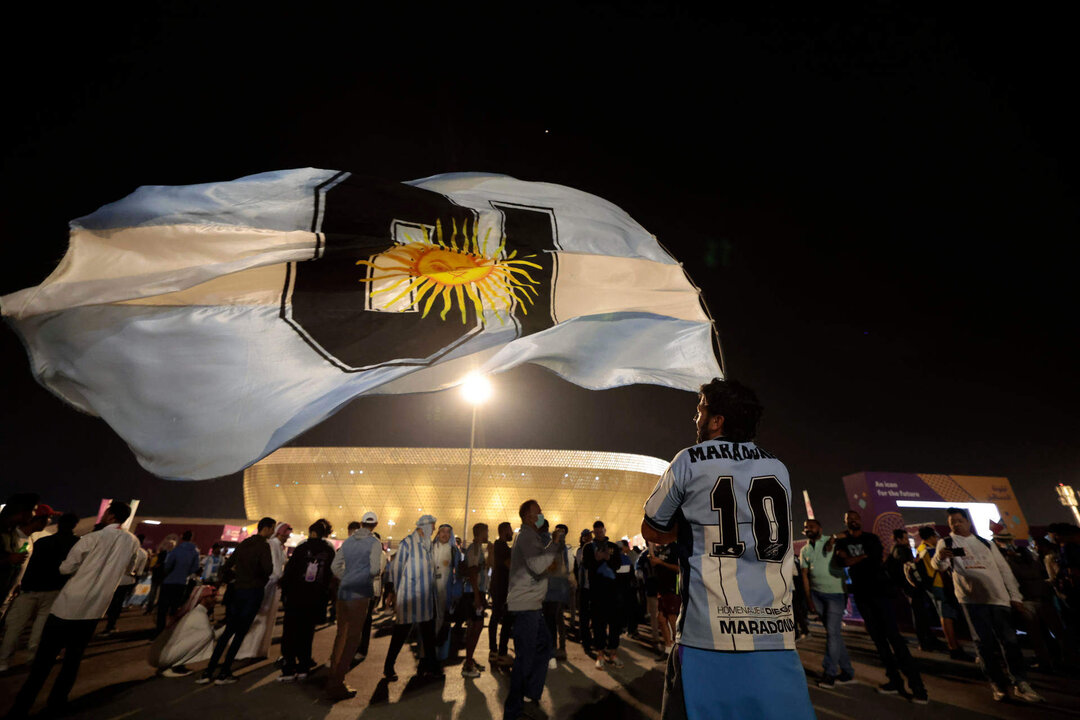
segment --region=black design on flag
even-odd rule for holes
[[[290,264],[283,291],[281,315],[313,349],[346,373],[386,366],[427,366],[484,329],[485,310],[491,310],[499,323],[512,323],[517,338],[552,327],[558,225],[553,210],[500,202],[489,203],[500,219],[496,230],[473,209],[460,206],[442,194],[404,184],[379,181],[353,175],[336,176],[316,190],[314,228],[318,236],[315,259]]]

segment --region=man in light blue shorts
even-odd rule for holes
[[[662,711],[663,720],[734,718],[800,720],[816,717],[809,698],[805,674],[795,649],[790,580],[794,573],[789,478],[783,463],[753,443],[762,409],[753,391],[737,382],[715,379],[701,387],[695,420],[698,444],[680,451],[661,477],[646,504],[642,533],[647,542],[677,542],[680,555],[682,608],[677,625],[677,646],[669,656]]]

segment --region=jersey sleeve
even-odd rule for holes
[[[676,513],[682,504],[686,485],[690,472],[686,451],[679,453],[663,473],[644,507],[645,521],[656,530],[662,532],[670,532],[675,526]]]

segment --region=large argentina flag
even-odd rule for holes
[[[148,186],[71,224],[69,249],[58,267],[41,285],[0,297],[3,314],[23,338],[37,379],[73,406],[104,418],[131,447],[144,467],[161,477],[202,479],[239,471],[324,419],[357,395],[423,392],[453,387],[470,371],[497,373],[527,362],[543,365],[571,382],[594,390],[642,382],[690,390],[721,372],[712,322],[683,267],[623,210],[597,197],[566,187],[487,174],[446,174],[406,183],[378,181],[345,172],[302,168],[256,175],[229,182],[174,187]]]

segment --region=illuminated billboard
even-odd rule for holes
[[[1028,536],[1028,525],[1007,478],[997,477],[883,472],[861,472],[843,477],[848,506],[859,512],[865,529],[870,530],[882,538],[891,538],[892,530],[904,526],[903,512],[905,508],[940,508],[942,525],[944,521],[944,508],[951,506],[967,508],[971,514],[975,531],[985,537],[990,538],[989,520],[1002,522],[1015,537],[1022,539]]]

